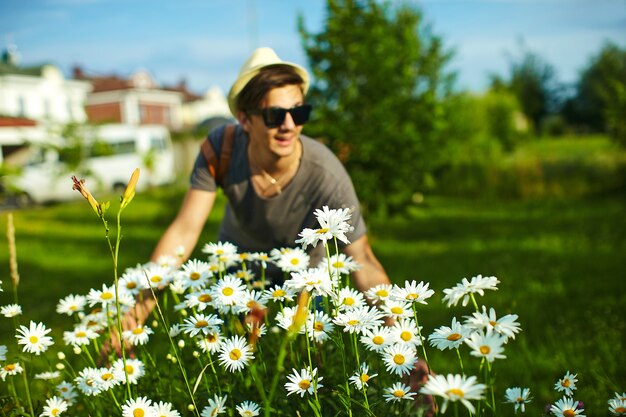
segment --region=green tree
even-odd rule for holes
[[[445,123],[445,114],[442,99],[449,94],[454,76],[443,71],[452,54],[444,50],[441,38],[433,35],[423,21],[420,11],[408,5],[394,6],[390,3],[371,0],[328,0],[325,26],[320,33],[315,34],[305,31],[303,17],[299,21],[299,28],[315,81],[308,99],[315,105],[314,121],[308,129],[309,133],[326,141],[345,164],[353,179],[360,197],[366,209],[387,212],[398,212],[406,209],[414,193],[425,189],[437,164],[442,140],[440,133]]]

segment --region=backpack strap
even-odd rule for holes
[[[234,145],[235,131],[236,127],[234,124],[230,124],[225,127],[221,147],[220,157],[218,158],[212,145],[208,138],[201,144],[201,150],[207,162],[207,167],[209,172],[215,179],[217,185],[222,187],[222,182],[228,171],[229,164]]]

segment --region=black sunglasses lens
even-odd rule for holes
[[[311,105],[302,105],[292,108],[290,111],[291,117],[292,115],[293,120],[296,125],[302,125],[306,123],[309,119],[311,111]]]
[[[282,125],[286,116],[288,109],[278,108],[269,108],[264,110],[263,117],[265,125],[269,128],[273,128],[278,127]]]

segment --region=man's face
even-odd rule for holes
[[[281,126],[273,128],[267,128],[261,115],[245,115],[240,113],[239,120],[250,139],[250,145],[256,150],[266,150],[278,157],[283,157],[291,155],[296,149],[298,139],[303,126],[297,126],[293,121],[291,114],[287,113],[284,121]],[[296,85],[289,85],[273,89],[268,92],[260,104],[261,108],[277,107],[287,109],[303,104],[303,95],[300,86]]]

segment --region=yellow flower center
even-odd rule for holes
[[[55,408],[51,410],[50,413],[53,416],[57,416],[59,414],[59,410],[56,408]]]
[[[234,361],[241,359],[242,353],[239,349],[234,348],[236,349],[231,350],[229,354],[230,359]]]
[[[101,378],[105,381],[106,381],[110,380],[114,378],[113,374],[109,373],[106,373],[101,376]]]
[[[393,393],[394,396],[398,398],[400,398],[404,396],[405,394],[406,393],[402,390],[395,390]]]
[[[524,402],[523,398],[519,397],[516,399],[517,404],[518,403],[520,403]]]
[[[13,371],[16,367],[16,365],[14,364],[9,364],[4,367],[5,372],[6,371],[9,372]]]
[[[205,320],[200,320],[196,322],[195,325],[196,328],[201,328],[206,327],[208,326],[208,322]]]
[[[370,379],[369,375],[365,374],[361,374],[360,377],[360,381],[364,383],[368,382],[369,378]]]
[[[379,297],[383,298],[388,296],[388,291],[384,289],[377,290],[375,294]]]
[[[226,287],[222,290],[222,294],[226,296],[231,296],[234,292],[234,290],[230,287]]]
[[[333,267],[338,269],[343,267],[344,265],[344,263],[340,261],[337,261],[332,264]]]
[[[483,345],[482,347],[481,345],[479,349],[481,354],[486,355],[490,353],[490,348],[489,346]]]
[[[246,306],[251,309],[255,307],[258,307],[259,305],[255,300],[251,300],[246,303]]]
[[[75,311],[79,308],[77,307],[79,306],[73,305],[69,307],[69,310],[74,311]]]
[[[412,335],[411,332],[407,331],[403,331],[400,335],[400,338],[406,342],[412,339]]]
[[[359,320],[355,319],[352,319],[347,322],[348,325],[354,326],[358,324],[359,324]]]
[[[203,303],[207,303],[211,301],[212,301],[212,297],[208,294],[203,294],[198,297],[198,300]]]
[[[449,335],[446,339],[450,341],[456,341],[462,338],[461,334],[457,333],[453,333]]]
[[[126,365],[125,370],[128,375],[130,375],[134,374],[134,367],[131,365]]]
[[[103,292],[100,298],[103,300],[109,300],[113,298],[113,294],[109,292]]]
[[[457,398],[462,398],[464,397],[464,393],[461,389],[455,388],[453,388],[446,391],[446,393],[447,395],[456,397]]]
[[[157,275],[153,276],[150,279],[151,282],[156,283],[160,282],[162,279],[162,277]]]
[[[317,234],[323,234],[328,232],[330,230],[327,228],[321,228],[316,231]]]
[[[86,334],[87,333],[83,331],[79,331],[74,335],[79,338],[83,338],[87,336]]]
[[[217,340],[217,336],[215,334],[211,333],[212,334],[207,335],[205,339],[210,343],[215,343]]]
[[[563,379],[561,383],[562,386],[566,388],[570,386],[570,384],[571,384],[569,379]]]
[[[315,331],[323,331],[324,329],[324,324],[322,322],[316,321],[315,320],[313,327]]]
[[[200,279],[201,275],[200,273],[196,272],[192,272],[190,275],[190,280],[195,281],[199,279]]]
[[[410,293],[412,294],[407,294],[405,298],[410,301],[415,300],[418,298],[418,294],[414,293]]]
[[[349,298],[345,298],[343,302],[344,305],[351,306],[355,303],[355,300],[353,298],[347,297]]]
[[[33,335],[29,339],[29,341],[33,344],[37,343],[39,339],[37,339],[39,338]]]
[[[574,417],[576,414],[573,410],[569,409],[563,411],[563,416],[566,417]]]
[[[398,306],[395,306],[391,308],[391,312],[394,314],[401,314],[403,313],[403,309],[402,308]]]
[[[395,356],[394,354],[393,360],[395,364],[400,365],[404,364],[405,360],[405,357],[401,354],[396,354]]]
[[[497,322],[495,321],[489,321],[489,324],[493,327],[495,327],[497,324]]]
[[[321,283],[321,280],[317,279],[319,280],[312,281],[314,280],[307,281],[306,284],[307,285],[317,285]]]
[[[615,410],[618,415],[620,415],[626,413],[626,407],[617,407]]]
[[[144,329],[140,327],[133,329],[132,332],[133,334],[138,335],[143,333],[144,331]]]
[[[216,255],[223,255],[225,253],[224,250],[220,249],[218,249],[215,251]]]
[[[377,345],[382,345],[384,342],[384,338],[378,335],[372,339],[372,342]]]
[[[299,388],[303,390],[307,390],[311,385],[311,381],[307,380],[301,380],[298,384]]]
[[[300,263],[299,259],[295,258],[292,258],[290,261],[291,264],[294,265],[294,266],[299,264]]]
[[[285,291],[281,289],[276,289],[272,294],[272,296],[278,298],[278,297],[282,297],[286,295],[286,293]]]
[[[144,409],[136,408],[137,409],[133,410],[133,417],[144,417],[145,413],[143,410]]]
[[[131,281],[130,281],[126,283],[126,288],[129,289],[133,289],[137,287],[137,284],[135,282]]]

